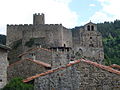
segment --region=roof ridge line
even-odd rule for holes
[[[79,60],[75,60],[74,63],[70,63],[65,66],[63,66],[53,69],[49,70],[46,72],[41,73],[31,77],[27,77],[29,78],[23,80],[23,82],[28,82],[38,77],[47,75],[48,74],[61,70],[62,70],[68,67],[78,63],[81,61]]]
[[[89,60],[81,59],[81,61],[82,61],[89,64],[94,65],[94,66],[105,70],[113,73],[118,74],[120,75],[120,71],[114,69],[108,66],[107,66],[100,64],[99,64],[95,62],[93,62]]]
[[[56,71],[62,70],[68,67],[81,62],[82,61],[88,64],[90,64],[94,66],[105,70],[113,73],[118,74],[120,75],[120,71],[114,69],[110,67],[100,64],[99,64],[95,62],[93,62],[89,60],[81,59],[77,59],[79,60],[76,60],[72,63],[67,64],[66,66],[62,66],[55,69],[49,70],[46,72],[38,74],[34,76],[29,77],[23,80],[23,82],[28,82],[38,77],[48,75],[46,74],[52,73]]]
[[[58,52],[57,52],[50,50],[46,48],[34,48],[30,49],[26,51],[19,55],[17,56],[20,57],[27,54],[32,51],[39,50],[37,49],[47,51],[51,53],[53,52],[62,54],[64,53]]]
[[[42,65],[46,67],[51,67],[51,65],[47,63],[41,61],[35,60],[28,58],[26,59],[29,60],[37,64]]]

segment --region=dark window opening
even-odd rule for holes
[[[93,44],[89,44],[90,47],[94,47],[94,45]]]
[[[92,39],[92,37],[89,38]]]
[[[89,32],[90,30],[90,26],[88,24],[87,29]]]
[[[0,82],[2,82],[2,79],[0,79]]]
[[[64,46],[65,47],[66,47],[65,43]]]
[[[94,31],[94,26],[91,26],[91,30]]]
[[[61,50],[64,51],[64,48]]]

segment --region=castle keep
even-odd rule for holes
[[[102,38],[101,34],[97,31],[97,27],[94,23],[90,22],[87,24],[83,26],[79,29],[73,30],[75,29],[68,29],[63,26],[61,25],[63,24],[45,24],[45,18],[44,14],[34,14],[33,17],[33,24],[27,25],[29,24],[19,25],[7,25],[7,45],[11,46],[14,48],[16,48],[16,46],[19,50],[20,51],[15,53],[18,55],[26,51],[32,47],[41,47],[50,49],[53,48],[65,47],[72,48],[72,51],[75,53],[88,58],[93,58],[90,60],[94,60],[98,62],[99,63],[101,63],[104,58],[104,55],[102,43]],[[18,43],[22,45],[19,47]],[[10,56],[9,58],[11,58]],[[16,44],[17,43],[17,46]]]

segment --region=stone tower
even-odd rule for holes
[[[91,22],[88,23],[82,27],[76,32],[78,32],[77,35],[75,35],[73,39],[74,47],[76,51],[76,52],[80,53],[83,57],[88,58],[96,62],[101,63],[104,58],[104,55],[102,43],[102,37],[101,33],[97,31],[97,25]]]
[[[82,31],[81,29],[81,35],[82,33],[81,38],[81,43],[80,44],[82,48],[80,49],[83,49],[83,55],[87,57],[91,58],[95,61],[99,63],[101,63],[104,58],[103,48],[102,43],[102,37],[100,33],[100,32],[97,31],[97,27],[96,24],[95,24],[91,22],[90,22],[84,26],[84,30]]]
[[[43,14],[37,13],[39,14],[34,14],[33,17],[33,23],[34,25],[45,24],[44,14],[42,13]]]

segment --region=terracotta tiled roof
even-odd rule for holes
[[[23,82],[28,82],[32,80],[41,76],[45,76],[46,75],[57,71],[62,70],[72,65],[80,62],[80,60],[76,60],[74,63],[70,63],[65,66],[62,66],[58,68],[52,70],[48,70],[48,71],[34,76],[30,77],[26,78],[28,79],[23,80]]]
[[[81,61],[82,61],[89,64],[102,69],[113,73],[118,74],[120,75],[120,71],[119,71],[107,66],[99,64],[98,63],[87,60],[82,59]]]
[[[41,61],[36,60],[28,59],[29,60],[40,65],[44,66],[45,67],[49,67],[50,69],[51,65],[46,63],[45,63]]]
[[[17,56],[20,57],[29,53],[33,51],[39,50],[43,50],[51,53],[53,52],[57,53],[61,53],[62,54],[61,52],[57,52],[49,50],[50,49],[42,48],[35,48],[31,49]]]
[[[47,67],[51,68],[51,65],[37,60],[33,60],[28,58],[27,59],[21,60],[14,63],[8,66],[8,67],[15,66],[13,65],[18,64],[23,61],[28,60],[34,63],[41,65],[45,67]]]
[[[111,64],[113,65],[109,65],[111,66],[109,67],[116,68],[120,69],[120,65],[115,64]]]
[[[34,76],[30,77],[26,78],[28,79],[23,80],[23,82],[28,82],[32,80],[41,76],[45,76],[46,75],[57,71],[62,70],[68,67],[81,62],[85,62],[86,63],[94,66],[102,69],[116,74],[120,75],[120,71],[114,69],[110,67],[99,64],[98,63],[87,60],[83,59],[79,59],[81,60],[75,60],[74,62],[70,63],[65,66],[62,66],[58,68],[51,70],[48,71]]]

